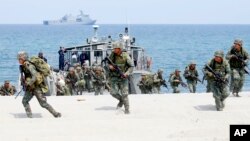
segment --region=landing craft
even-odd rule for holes
[[[97,65],[101,66],[105,68],[105,64],[103,60],[111,54],[113,50],[112,47],[112,43],[115,42],[119,41],[123,43],[125,48],[122,50],[128,52],[130,56],[134,63],[134,69],[133,73],[129,76],[129,93],[132,94],[139,94],[142,92],[141,91],[137,85],[141,78],[141,74],[151,74],[151,65],[152,59],[151,57],[146,55],[145,50],[143,47],[135,45],[135,38],[131,38],[129,34],[128,33],[128,29],[126,26],[125,31],[123,34],[119,34],[119,39],[115,40],[112,39],[111,36],[105,37],[100,38],[97,33],[99,26],[97,25],[93,25],[94,33],[94,34],[91,38],[87,38],[86,40],[86,44],[84,45],[69,47],[64,47],[66,52],[64,56],[64,59],[68,62],[69,66],[73,65],[75,61],[73,57],[73,54],[77,54],[77,55],[83,52],[87,55],[85,62],[88,66],[92,67],[97,64]],[[61,84],[64,77],[62,76],[66,76],[67,71],[68,71],[66,66],[64,71],[60,71],[51,67],[51,75],[47,78],[46,83],[48,84],[49,92],[45,95],[56,95],[56,84],[59,83]],[[21,87],[20,82],[18,88],[20,91]]]
[[[143,73],[147,74],[151,74],[150,69],[151,71],[151,61],[152,63],[151,57],[147,56],[146,56],[144,47],[139,46],[135,45],[135,38],[131,38],[129,34],[128,33],[128,29],[126,26],[123,34],[119,34],[119,39],[115,40],[113,40],[111,36],[99,38],[97,33],[99,26],[97,25],[93,25],[94,32],[94,36],[86,39],[86,45],[83,45],[71,47],[64,47],[66,51],[65,56],[65,60],[67,60],[72,64],[73,64],[72,55],[74,53],[79,54],[82,52],[86,53],[87,58],[86,62],[88,66],[92,66],[96,64],[100,65],[105,68],[105,63],[103,63],[103,60],[110,55],[113,49],[112,48],[112,43],[118,41],[122,42],[124,45],[124,49],[122,50],[128,52],[132,59],[134,63],[134,70],[132,74],[129,78],[129,93],[132,94],[137,94],[142,93],[137,85],[137,84],[141,78],[141,74]]]

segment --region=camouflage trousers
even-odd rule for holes
[[[152,91],[152,92],[156,94],[160,94],[161,88],[160,90],[160,86],[153,86]]]
[[[104,87],[103,85],[94,85],[95,95],[99,95],[99,94],[103,95]]]
[[[195,81],[187,81],[188,88],[190,92],[191,93],[195,93],[196,92],[196,88],[197,82]]]
[[[212,80],[207,80],[206,92],[208,93],[213,91],[211,89]]]
[[[214,97],[217,110],[222,109],[223,109],[225,105],[224,104],[225,100],[229,95],[229,93],[228,86],[224,84],[219,83],[215,81],[212,81],[211,84],[211,89],[213,93],[213,97]]]
[[[139,87],[141,91],[141,94],[152,94],[152,90],[146,87],[140,86]]]
[[[120,101],[118,102],[121,103],[124,105],[125,109],[125,110],[129,110],[129,106],[128,91],[128,79],[124,79],[117,77],[111,77],[110,80],[111,85],[111,89],[110,94],[115,98]]]
[[[245,79],[245,74],[244,69],[232,69],[231,72],[231,76],[230,87],[230,91],[234,93],[239,93],[242,89]]]
[[[173,93],[180,93],[180,91],[178,85],[171,85],[172,89],[173,89]]]
[[[58,115],[58,111],[57,113],[49,103],[48,105],[46,98],[43,93],[41,88],[39,87],[37,87],[32,90],[28,91],[26,91],[24,96],[22,100],[22,103],[25,109],[26,113],[28,117],[32,117],[32,113],[31,108],[29,104],[29,102],[33,97],[34,96],[36,97],[41,107],[46,108],[50,113],[56,117]]]

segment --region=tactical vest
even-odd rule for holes
[[[244,67],[241,61],[236,58],[231,58],[229,61],[230,67],[233,68],[243,68]],[[231,49],[230,54],[232,54],[232,55],[236,53],[234,52],[238,53],[236,54],[239,55],[243,57],[242,59],[245,60],[247,59],[247,55],[246,57],[244,49],[241,49],[240,52],[233,51],[235,50],[233,49]]]
[[[127,62],[129,58],[129,56],[126,52],[122,52],[122,54],[118,56],[119,55],[115,55],[112,51],[112,53],[109,58],[110,58],[110,60],[120,68],[123,73],[125,73],[128,69],[129,67],[133,67],[131,66],[127,63]],[[119,77],[121,75],[119,74],[118,73],[114,71],[110,71],[112,77],[113,76]]]
[[[209,65],[215,72],[215,73],[219,74],[224,77],[225,76],[227,72],[226,68],[227,62],[224,58],[222,62],[223,63],[218,63],[213,59],[212,59]]]

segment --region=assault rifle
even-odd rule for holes
[[[201,83],[203,84],[203,80],[202,82],[197,76],[190,74],[189,73],[189,77],[190,77],[195,80],[196,80]]]
[[[244,68],[245,74],[246,72],[249,76],[250,74],[249,69],[247,65],[247,63],[245,63],[244,57],[240,54],[238,54],[234,49],[233,51],[233,55],[241,62],[242,62]]]
[[[169,89],[167,83],[166,85],[166,80],[165,79],[161,81],[161,85],[162,85],[166,88],[167,88],[168,91]]]
[[[182,81],[180,81],[180,83],[182,86],[182,87],[186,88],[187,86],[187,84]]]
[[[220,83],[224,83],[222,84],[228,85],[228,82],[222,78],[222,76],[214,71],[209,65],[206,65],[205,67],[208,71],[212,73],[215,78],[215,82],[216,81]]]
[[[119,74],[121,78],[126,78],[124,74],[118,66],[110,60],[111,59],[107,57],[101,62],[105,61],[109,61],[107,62],[114,67],[115,71]]]
[[[23,74],[23,66],[21,65],[20,64],[19,69],[21,78],[20,82],[21,81],[22,88],[17,94],[15,98],[16,99],[20,94],[23,89],[24,93],[26,90],[25,78]]]

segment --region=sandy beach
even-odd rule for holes
[[[179,141],[229,141],[229,124],[250,124],[250,92],[241,93],[242,97],[238,98],[232,96],[228,97],[224,111],[216,111],[213,97],[211,93],[206,94],[202,93],[194,94],[163,94],[141,95],[129,95],[130,103],[131,115],[124,115],[123,111],[116,109],[117,101],[109,95],[94,96],[90,95],[63,97],[47,97],[48,102],[58,111],[62,113],[62,117],[57,119],[52,116],[48,111],[40,107],[35,97],[31,101],[31,105],[33,113],[33,118],[27,118],[21,102],[22,98],[21,96],[16,99],[13,97],[0,97],[0,140],[3,141],[74,141],[139,141],[164,141],[168,140]]]

